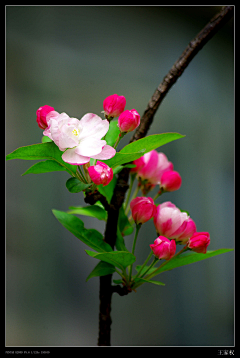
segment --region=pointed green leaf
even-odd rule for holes
[[[56,210],[53,210],[53,213],[60,223],[68,230],[79,239],[91,248],[97,251],[98,252],[111,252],[112,250],[111,246],[105,242],[103,241],[103,237],[97,230],[93,229],[86,229],[82,220],[81,220],[75,216],[65,212]]]
[[[90,205],[92,206],[80,207],[69,207],[70,211],[67,213],[71,214],[75,214],[93,217],[97,218],[99,220],[107,220],[107,214],[106,210],[101,207],[97,205]]]
[[[140,278],[136,278],[135,282],[136,284],[139,283],[151,283],[157,285],[161,285],[165,286],[165,284],[159,281],[145,280],[147,279]],[[134,289],[134,286],[133,287]]]
[[[79,179],[75,178],[69,178],[66,183],[66,186],[69,191],[69,192],[73,193],[77,193],[82,191],[92,185],[93,184],[86,184],[80,181]]]
[[[103,161],[112,168],[114,168],[120,165],[130,162],[139,158],[148,152],[170,142],[185,136],[178,133],[164,133],[160,134],[150,135],[129,144],[124,147],[120,152],[116,153],[114,157],[110,159]]]
[[[117,284],[122,284],[124,282],[120,279],[118,280],[114,280],[113,278],[113,282]]]
[[[72,165],[67,163],[62,160],[62,156],[63,152],[59,150],[58,146],[53,142],[45,142],[47,143],[36,144],[28,146],[21,147],[17,149],[11,153],[6,156],[6,160],[18,159],[27,160],[38,160],[47,159],[56,161],[59,164],[63,166],[64,170],[68,171],[72,176],[74,176],[76,172],[77,166]]]
[[[173,258],[162,267],[161,266],[154,272],[156,273],[152,273],[148,276],[148,279],[157,275],[163,272],[171,270],[175,268],[183,266],[200,261],[204,260],[211,257],[228,252],[233,251],[233,249],[217,249],[219,250],[212,251],[208,251],[206,254],[198,253],[191,251],[187,251],[184,253],[180,255],[175,258]]]
[[[62,165],[57,162],[53,160],[48,160],[40,162],[39,162],[35,164],[31,167],[24,173],[23,172],[22,176],[28,174],[37,174],[49,172],[58,171],[64,171],[66,170]]]
[[[88,255],[95,258],[106,262],[111,264],[116,267],[121,268],[119,269],[123,270],[128,266],[132,264],[136,259],[134,255],[129,252],[119,251],[106,252],[102,253],[97,253],[87,250],[85,250]]]
[[[144,154],[159,147],[170,142],[180,138],[183,138],[185,136],[178,133],[163,133],[161,134],[150,135],[148,136],[143,138],[129,144],[124,147],[120,152],[121,154],[128,153],[138,152],[143,148],[145,148]]]
[[[115,271],[115,267],[112,265],[106,262],[102,261],[100,261],[95,267],[89,275],[86,280],[87,282],[90,278],[100,276],[104,276],[109,274],[113,274]]]

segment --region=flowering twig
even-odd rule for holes
[[[203,29],[189,44],[182,54],[169,71],[154,93],[141,119],[141,122],[130,141],[133,142],[144,137],[147,133],[150,127],[157,110],[168,92],[198,52],[217,32],[233,15],[234,10],[234,6],[224,6],[219,13],[217,13]],[[111,282],[112,274],[100,277],[100,302],[99,325],[99,336],[98,345],[110,345],[110,340],[111,318],[110,314],[111,310],[111,297],[113,292],[122,293],[122,289],[126,295],[128,292],[124,286],[121,290],[118,286],[112,286]],[[119,210],[123,203],[126,192],[128,188],[129,168],[124,168],[119,174],[112,198],[111,202],[108,208],[108,217],[105,234],[105,241],[110,244],[112,248],[114,248],[116,240]],[[86,196],[86,202],[89,202]]]

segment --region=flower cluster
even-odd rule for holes
[[[164,202],[156,206],[152,198],[144,196],[134,198],[130,203],[130,208],[132,212],[132,218],[137,225],[144,223],[152,218],[158,236],[150,247],[154,255],[158,259],[164,259],[169,260],[175,255],[176,249],[176,244],[185,245],[183,250],[190,249],[198,253],[206,253],[210,240],[210,235],[206,232],[197,232],[196,224],[186,212],[183,212],[170,201]],[[145,154],[140,158],[134,161],[135,167],[131,169],[132,177],[136,176],[138,180],[138,186],[145,195],[157,185],[159,185],[159,191],[155,199],[166,191],[170,192],[179,189],[181,185],[181,177],[179,173],[173,170],[173,164],[169,161],[164,153],[159,153],[154,150]]]
[[[159,194],[164,191],[169,191],[169,192],[177,190],[180,188],[182,181],[181,177],[179,173],[173,170],[173,164],[169,161],[164,153],[158,153],[156,150],[152,150],[133,162],[137,166],[132,169],[132,173],[136,173],[137,177],[139,181],[139,185],[144,195],[145,195],[157,185],[161,185],[160,186]]]
[[[174,170],[173,164],[164,153],[153,150],[146,153],[138,159],[133,161],[134,166],[130,170],[131,180],[130,188],[125,206],[125,219],[131,209],[131,216],[127,219],[130,224],[135,222],[136,230],[131,254],[134,254],[138,233],[142,225],[152,219],[158,236],[150,246],[151,252],[132,282],[132,263],[129,267],[129,279],[124,273],[125,281],[129,283],[129,288],[138,287],[140,281],[133,283],[136,278],[142,279],[158,260],[162,259],[169,260],[186,250],[192,250],[198,253],[206,253],[210,240],[209,232],[197,232],[196,224],[186,212],[182,211],[169,201],[156,204],[155,200],[164,193],[177,190],[181,187],[182,179],[179,173]],[[96,190],[96,186],[101,185],[106,186],[112,181],[114,174],[112,169],[105,163],[100,161],[114,157],[119,140],[127,133],[136,129],[140,124],[140,116],[135,109],[125,110],[126,102],[125,97],[114,94],[104,99],[103,106],[105,119],[100,118],[97,114],[87,113],[80,119],[70,117],[65,113],[58,113],[53,107],[46,105],[37,110],[37,122],[39,127],[44,130],[43,134],[53,141],[62,153],[62,159],[67,163],[78,166],[77,178],[88,186],[92,184],[92,191]],[[116,139],[114,136],[115,145],[110,146],[105,139],[110,126],[115,124],[111,121],[118,116],[117,125],[119,129]],[[154,198],[145,196],[152,190],[157,186],[158,191]],[[130,201],[131,190],[135,177],[137,181],[137,187]],[[153,254],[154,258],[152,265],[146,268],[146,263]],[[176,254],[176,245],[184,245],[183,249]],[[140,189],[144,196],[137,196]],[[83,165],[83,172],[79,166]]]

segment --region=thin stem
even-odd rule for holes
[[[163,194],[163,190],[161,190],[161,187],[160,189],[154,197],[153,200],[154,201],[161,195]]]
[[[136,228],[135,235],[132,248],[132,254],[134,254],[135,250],[136,243],[138,234],[142,224],[136,224]],[[133,264],[130,265],[129,274],[129,281],[131,281],[132,270],[132,266]]]
[[[160,266],[154,271],[146,277],[144,278],[149,279],[153,277],[159,273],[156,272],[162,268],[173,259],[174,259],[185,251],[187,250],[187,246],[188,245],[184,246],[185,247],[181,250],[169,260],[167,260]]]
[[[121,139],[128,133],[126,132],[120,132],[116,141],[113,147],[113,148],[117,149],[116,148],[120,140]]]
[[[135,275],[134,280],[138,277],[139,277],[143,270],[146,265],[152,256],[153,253],[152,250],[151,251],[144,263],[141,267],[141,268],[138,272],[136,276]]]
[[[133,175],[130,175],[130,185],[128,191],[127,197],[124,205],[125,209],[127,207],[129,202],[132,189],[134,181],[136,175],[135,174],[131,174]]]
[[[126,209],[125,214],[128,215],[130,208],[130,204],[131,202],[137,195],[140,187],[137,185],[138,186],[134,189],[136,190],[134,191],[130,201],[129,202],[129,203]]]
[[[160,260],[156,257],[154,257],[154,259],[152,263],[148,268],[146,271],[146,273],[145,271],[143,275],[142,273],[142,276],[139,278],[143,278],[147,273],[148,271],[149,273],[150,269]]]
[[[87,182],[85,178],[84,174],[81,169],[81,166],[78,166],[78,172],[79,170],[78,175],[80,177],[81,181],[85,183],[86,185],[87,183]]]

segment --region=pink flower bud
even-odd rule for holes
[[[159,236],[154,242],[154,244],[151,244],[150,247],[152,250],[156,258],[160,259],[164,259],[168,260],[172,258],[174,255],[176,251],[176,244],[174,240],[170,240],[167,238],[163,236]]]
[[[97,165],[88,167],[89,176],[93,182],[94,183],[98,185],[103,184],[103,186],[104,186],[108,185],[113,178],[113,170],[109,166],[102,162],[98,161],[97,162],[96,164]]]
[[[152,218],[156,212],[156,207],[152,198],[150,197],[137,197],[132,200],[130,204],[130,208],[132,212],[132,217],[136,224],[142,224],[146,222]]]
[[[198,253],[206,253],[207,251],[207,247],[210,243],[210,234],[207,232],[195,232],[188,242],[188,247],[194,251]]]
[[[112,95],[111,95],[104,99],[103,104],[104,111],[106,116],[112,118],[117,117],[123,112],[126,105],[126,100],[124,96],[119,96],[116,94]]]
[[[38,126],[42,129],[44,129],[48,127],[48,123],[47,122],[46,117],[49,112],[54,111],[54,108],[50,106],[46,105],[43,105],[45,106],[39,108],[36,113],[37,114],[37,118],[36,120],[38,124]]]
[[[181,235],[177,238],[178,243],[182,244],[186,244],[191,236],[196,232],[196,225],[194,221],[190,218],[187,220],[187,224],[185,229]]]
[[[171,192],[179,189],[181,185],[182,181],[180,174],[178,172],[171,170],[163,173],[161,177],[161,187],[166,191]]]
[[[181,212],[175,205],[170,202],[164,202],[157,207],[156,213],[154,217],[154,223],[157,233],[161,235],[165,236],[169,238],[178,240],[179,236],[182,235],[186,228],[189,217],[186,212]]]
[[[136,110],[134,109],[130,110],[126,110],[119,116],[118,121],[118,125],[121,132],[129,132],[134,130],[139,126],[140,122],[140,116]]]

